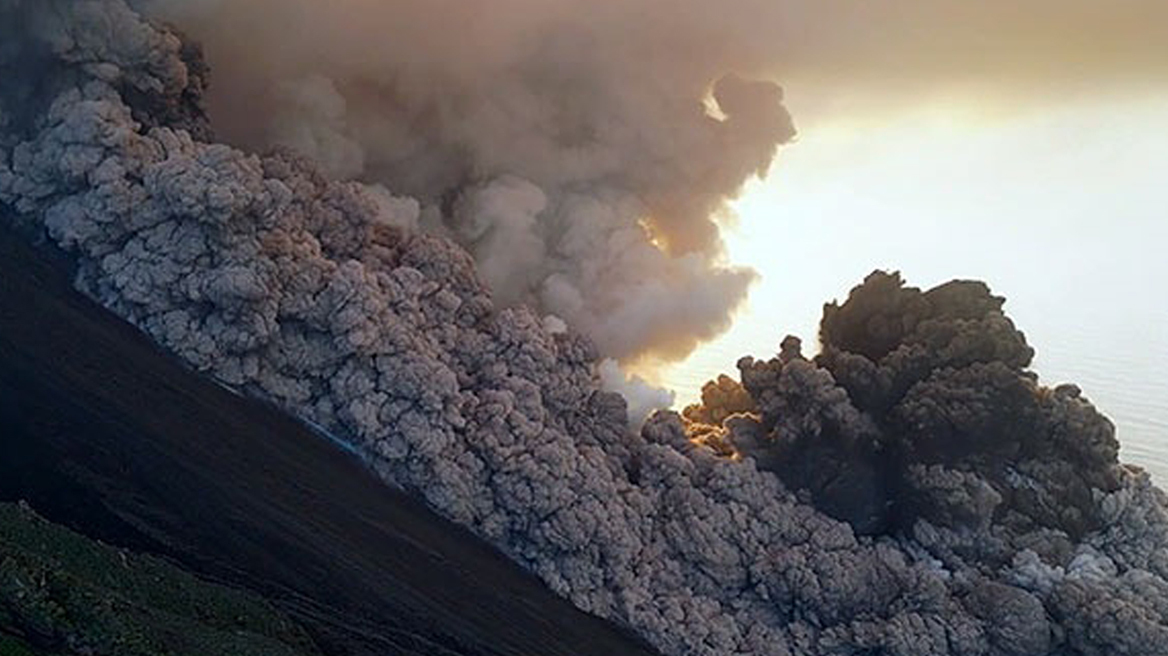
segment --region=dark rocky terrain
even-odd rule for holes
[[[652,651],[608,624],[578,610],[475,537],[380,482],[357,460],[273,409],[238,396],[198,376],[150,344],[142,334],[71,289],[62,260],[54,264],[6,229],[0,236],[0,438],[0,495],[7,500],[25,499],[42,515],[114,545],[161,554],[206,578],[258,592],[307,628],[324,653],[334,654],[648,654]]]

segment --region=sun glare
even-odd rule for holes
[[[648,217],[644,217],[637,222],[644,233],[649,243],[658,250],[665,252],[666,246],[659,236],[657,230],[653,227],[652,219]]]

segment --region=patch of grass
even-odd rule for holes
[[[161,559],[134,554],[94,541],[42,519],[26,506],[0,503],[0,633],[23,636],[23,642],[12,638],[0,643],[0,656],[35,654],[28,645],[63,653],[91,653],[115,656],[306,656],[319,654],[304,630],[260,597],[200,579]]]

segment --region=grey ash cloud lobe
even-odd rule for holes
[[[497,306],[466,249],[442,235],[416,229],[424,204],[361,183],[337,182],[304,157],[283,150],[259,157],[214,141],[199,100],[208,81],[197,49],[176,32],[145,19],[121,0],[0,0],[0,25],[9,26],[0,55],[0,202],[78,260],[77,286],[200,370],[352,441],[386,482],[423,497],[434,510],[467,526],[585,610],[631,627],[668,654],[1063,654],[1168,653],[1168,502],[1143,473],[1116,463],[1109,426],[1071,387],[1044,391],[1025,370],[1031,351],[986,290],[971,283],[920,293],[877,275],[824,319],[824,342],[832,346],[817,363],[801,360],[791,344],[775,362],[744,362],[742,395],[731,380],[722,385],[728,408],[697,413],[712,422],[695,444],[691,422],[660,412],[638,434],[630,431],[623,399],[598,389],[597,348],[577,330],[550,330],[540,312],[521,305]],[[839,467],[871,471],[877,518],[831,491]],[[521,182],[508,178],[506,194],[535,198]]]
[[[730,58],[743,47],[667,2],[638,4],[507,0],[489,8],[450,2],[340,1],[144,2],[204,40],[217,79],[208,96],[214,128],[230,142],[252,148],[287,147],[315,160],[332,177],[353,178],[418,200],[418,223],[463,245],[473,255],[498,304],[524,303],[560,318],[589,335],[606,357],[678,359],[725,330],[755,276],[752,271],[723,264],[721,242],[714,218],[752,175],[765,174],[778,146],[795,135],[777,84],[732,75]],[[702,101],[708,94],[720,116],[713,118]]]

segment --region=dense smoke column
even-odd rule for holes
[[[790,352],[770,362],[740,362],[744,388],[757,403],[758,427],[767,439],[742,442],[747,453],[757,447],[790,486],[810,490],[818,505],[865,533],[911,530],[920,517],[951,528],[995,521],[1023,535],[1056,529],[1077,540],[1101,524],[1092,491],[1110,492],[1116,490],[1118,445],[1113,426],[1069,385],[1052,390],[1040,387],[1027,369],[1034,352],[1001,309],[1004,299],[993,296],[982,282],[955,281],[924,292],[904,286],[898,275],[876,272],[853,290],[845,303],[826,305],[820,332],[822,351],[813,364]]]
[[[658,412],[638,435],[629,433],[625,401],[598,388],[597,350],[589,340],[523,306],[497,308],[466,251],[448,239],[414,230],[424,211],[419,202],[360,184],[333,182],[311,162],[283,151],[261,158],[203,139],[200,60],[176,33],[146,22],[120,0],[0,0],[0,29],[9,29],[0,51],[0,203],[77,259],[77,286],[204,373],[280,406],[353,445],[382,477],[485,538],[584,610],[630,626],[667,654],[823,655],[884,653],[908,656],[1158,654],[1168,653],[1168,502],[1143,473],[1115,465],[1111,430],[1071,387],[1046,393],[1021,373],[1030,353],[988,295],[969,282],[933,294],[913,325],[897,307],[923,308],[913,291],[886,283],[887,299],[856,315],[865,326],[887,313],[902,319],[872,344],[840,314],[828,340],[847,346],[822,366],[801,359],[792,341],[773,363],[744,363],[743,385],[722,381],[709,393],[726,407],[694,414],[721,423],[717,450],[694,443],[679,415]],[[771,471],[776,459],[809,464],[821,457],[871,469],[887,500],[914,499],[921,508],[910,529],[867,538],[817,508],[824,495],[784,485]],[[948,458],[947,446],[1011,422],[981,410],[998,403],[1046,432],[1014,450],[1002,436]],[[826,449],[765,449],[777,439],[813,446],[815,435],[829,436]],[[975,401],[957,432],[941,419]],[[538,195],[514,179],[508,187],[535,208]],[[874,435],[895,436],[898,450],[885,453]],[[873,450],[898,466],[855,457]],[[1021,400],[1020,387],[1037,391],[1036,402]]]

